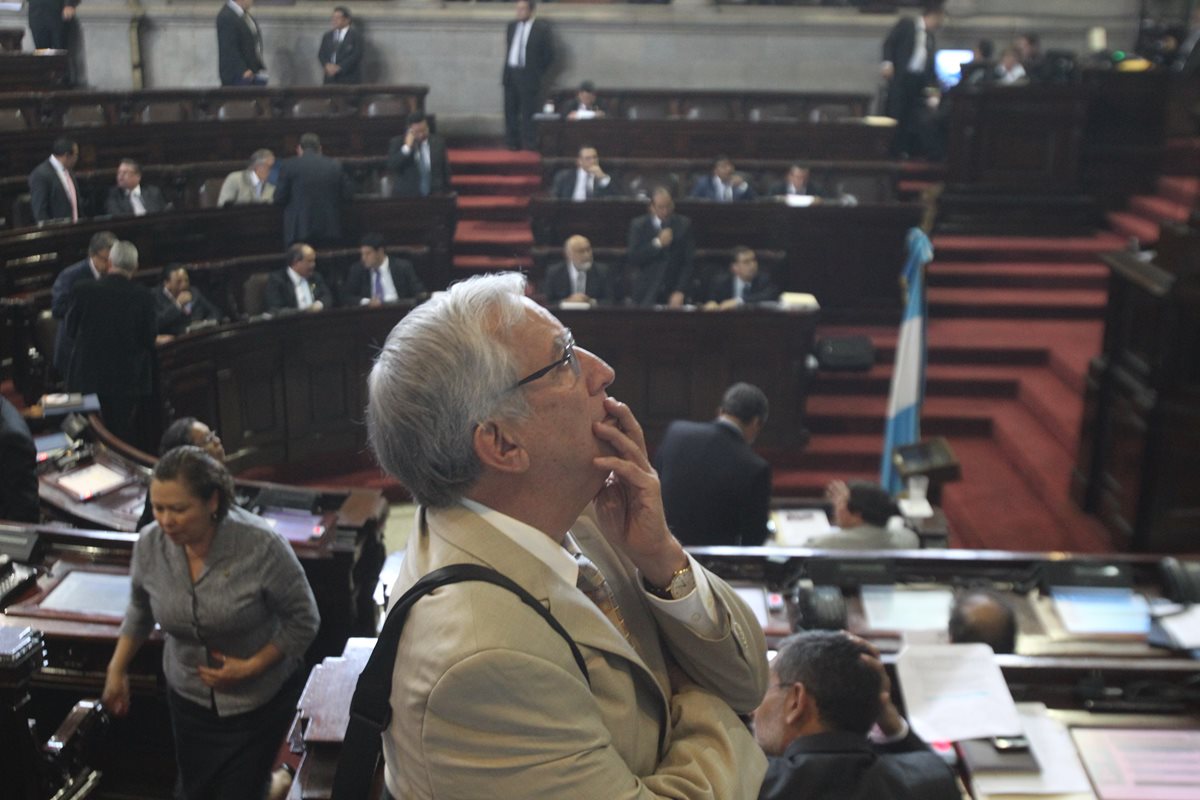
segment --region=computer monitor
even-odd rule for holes
[[[962,77],[962,66],[974,60],[974,51],[967,49],[938,50],[935,59],[935,71],[940,84],[943,90],[948,90],[959,83]]]

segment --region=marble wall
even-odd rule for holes
[[[699,0],[677,0],[674,6],[542,5],[538,13],[555,23],[560,52],[556,83],[569,86],[587,77],[603,86],[875,91],[880,43],[896,17],[860,14],[850,9],[710,6]],[[356,9],[369,46],[366,76],[376,82],[430,85],[429,106],[448,130],[498,132],[502,110],[499,82],[504,50],[503,29],[512,12],[507,4],[395,2]],[[144,88],[217,85],[214,20],[221,3],[88,0],[80,7],[86,82],[95,88],[124,89],[135,86],[134,55],[139,48]],[[1135,34],[1138,0],[950,0],[950,19],[938,42],[943,47],[966,47],[982,36],[1003,44],[1024,29],[1040,31],[1045,47],[1084,50],[1089,27],[1106,27],[1111,46],[1129,46]],[[306,3],[294,6],[264,5],[253,12],[262,27],[268,67],[273,85],[308,85],[320,82],[316,51],[333,4]],[[0,10],[0,25],[21,23],[22,15]]]

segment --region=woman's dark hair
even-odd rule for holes
[[[159,456],[164,455],[171,450],[177,447],[193,444],[192,437],[192,429],[198,420],[194,417],[187,416],[176,420],[167,427],[160,441]]]
[[[227,468],[201,448],[191,445],[177,447],[165,453],[158,462],[153,471],[153,481],[178,481],[184,485],[189,493],[206,502],[215,494],[219,497],[215,520],[219,522],[225,518],[235,496],[233,479]]]

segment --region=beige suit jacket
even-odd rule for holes
[[[240,204],[269,203],[273,201],[275,186],[270,183],[265,183],[261,197],[256,195],[254,185],[250,178],[249,170],[239,170],[228,174],[223,183],[219,195],[217,204],[220,208],[231,203],[236,205]]]
[[[606,542],[587,513],[571,529],[577,542],[608,578],[631,633],[632,646],[582,593],[470,510],[457,507],[421,511],[393,596],[397,598],[427,572],[455,563],[485,564],[511,578],[544,603],[580,647],[590,672],[590,688],[561,637],[514,595],[500,587],[476,582],[447,586],[422,599],[411,612],[398,649],[391,700],[393,718],[384,736],[387,787],[398,798],[629,800],[633,798],[678,798],[686,800],[756,798],[766,766],[765,757],[734,712],[747,713],[759,704],[768,683],[764,636],[752,613],[725,582],[709,574],[721,621],[719,639],[703,640],[677,621],[654,609],[639,585],[634,567]],[[696,684],[672,694],[667,660],[680,666]]]

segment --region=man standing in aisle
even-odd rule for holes
[[[532,116],[540,109],[543,77],[555,58],[550,24],[535,18],[536,5],[532,0],[517,0],[515,7],[516,19],[508,24],[506,32],[506,57],[502,78],[504,90],[505,136],[507,146],[512,150],[534,150],[537,144]]]
[[[263,58],[263,45],[260,27],[248,11],[253,4],[253,0],[226,0],[216,19],[219,73],[221,84],[225,86],[267,85],[267,73]]]

